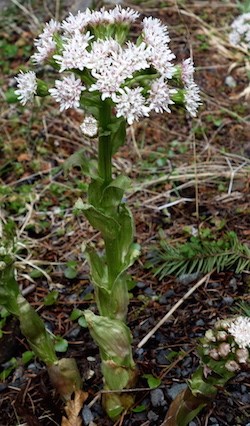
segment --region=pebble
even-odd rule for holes
[[[169,364],[169,362],[167,358],[167,355],[169,351],[164,350],[160,350],[157,354],[156,356],[157,364],[161,365],[165,365]]]
[[[237,84],[234,78],[230,75],[228,75],[225,79],[225,83],[228,87],[233,88],[234,88],[238,85]]]
[[[173,289],[169,289],[168,291],[159,298],[159,304],[165,304],[167,303],[167,299],[168,299],[174,296],[175,294],[174,290]]]
[[[166,403],[163,391],[160,389],[155,389],[150,392],[150,394],[151,402],[154,408],[155,407],[160,406],[164,406]]]
[[[175,383],[177,384],[173,384],[168,390],[167,388],[167,394],[173,401],[177,395],[183,390],[187,388],[187,384],[183,383]]]
[[[157,419],[158,421],[159,415],[157,415],[154,411],[150,410],[148,413],[147,417],[149,421],[155,421],[156,423]]]
[[[234,302],[234,298],[233,298],[229,296],[224,296],[226,297],[223,297],[222,301],[224,305],[226,305],[231,306]]]
[[[85,426],[86,424],[86,426],[90,425],[91,421],[92,423],[94,419],[94,417],[91,410],[90,409],[87,405],[85,405],[82,411],[82,418]]]
[[[197,424],[195,422],[191,421],[188,426],[197,426]]]
[[[237,289],[237,281],[235,277],[233,277],[229,282],[229,286],[232,287],[232,288],[235,292]]]
[[[196,326],[201,326],[202,328],[205,324],[204,320],[200,319],[197,321],[196,322]]]
[[[77,325],[78,326],[76,326],[73,328],[72,329],[68,334],[67,337],[70,338],[76,338],[79,334],[81,330],[81,327]]]
[[[146,286],[146,284],[142,282],[137,282],[136,286],[140,289],[144,289]]]

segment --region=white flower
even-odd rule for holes
[[[200,104],[201,106],[201,99],[199,93],[199,88],[196,83],[192,81],[186,88],[185,86],[184,96],[184,100],[187,111],[189,112],[191,116],[195,117],[197,114],[197,110],[199,106]]]
[[[151,47],[150,59],[150,62],[153,66],[164,78],[171,79],[173,75],[175,72],[175,68],[173,64],[171,62],[175,57],[175,56],[167,46],[166,47],[162,46],[158,46],[160,47]]]
[[[35,72],[31,71],[24,73],[21,71],[15,79],[16,79],[18,89],[14,92],[17,94],[21,104],[24,105],[30,100],[32,100],[37,90],[37,82]]]
[[[138,121],[142,116],[148,116],[149,112],[149,107],[146,106],[145,99],[141,93],[143,89],[140,87],[133,89],[127,87],[119,90],[120,95],[116,95],[113,99],[116,104],[116,117],[121,117],[122,116],[126,118],[127,122],[131,125],[134,121]]]
[[[127,75],[127,77],[132,76],[133,73],[150,67],[150,63],[149,58],[150,60],[151,51],[144,42],[138,46],[131,42],[127,42],[127,47],[123,51],[121,55],[121,61],[124,66],[124,71]]]
[[[55,49],[56,48],[56,44],[54,40],[53,39],[53,35],[60,30],[61,24],[56,21],[52,19],[46,24],[46,25],[43,31],[34,42],[34,44],[37,48],[38,51],[31,56],[32,60],[36,63],[43,63]]]
[[[80,100],[81,92],[86,88],[82,84],[81,80],[76,78],[74,74],[69,75],[71,76],[67,76],[60,80],[55,80],[55,88],[49,89],[51,95],[56,101],[60,103],[60,111],[70,108],[78,108],[80,105]]]
[[[85,34],[81,34],[78,30],[70,37],[64,39],[64,48],[61,55],[54,55],[54,59],[55,59],[57,63],[61,65],[60,72],[66,70],[75,68],[81,70],[87,65],[89,54],[86,49],[89,45],[89,41],[93,38],[89,31]]]
[[[246,349],[244,348],[250,347],[250,318],[248,317],[239,316],[233,321],[232,321],[228,330],[230,334],[234,337],[236,343],[238,344],[239,348]]]
[[[229,35],[229,42],[233,45],[235,45],[246,44],[248,49],[250,49],[250,12],[241,15],[236,18],[231,25],[232,29],[231,33]]]
[[[123,9],[120,5],[116,5],[116,6],[114,9],[109,11],[110,14],[113,18],[115,22],[120,22],[131,23],[135,21],[140,15],[138,12],[128,7],[129,8]]]
[[[182,62],[182,79],[185,85],[188,86],[192,81],[193,83],[194,66],[193,62],[191,58],[188,58]]]
[[[106,24],[110,24],[114,23],[114,18],[111,13],[104,8],[104,7],[97,11],[92,11],[91,15],[88,22],[89,24],[89,25],[93,26]]]
[[[171,99],[171,95],[175,94],[178,91],[175,89],[169,89],[169,88],[163,78],[162,76],[154,81],[153,82],[150,89],[148,101],[150,110],[154,110],[158,113],[162,113],[164,111],[171,112],[169,105],[174,103]]]
[[[144,42],[139,46],[137,46],[132,43],[128,42],[126,47],[123,50],[121,46],[116,40],[110,38],[109,39],[93,42],[91,53],[90,51],[87,67],[91,69],[92,76],[97,80],[89,89],[91,91],[97,90],[101,92],[103,100],[108,97],[113,98],[114,94],[119,90],[120,86],[124,83],[127,78],[132,78],[134,72],[149,67],[147,60],[149,52]]]
[[[159,19],[151,17],[147,17],[145,18],[144,18],[142,23],[143,29],[143,37],[145,42],[149,45],[155,47],[165,46],[169,43],[170,39],[167,27],[163,25]]]
[[[98,130],[97,120],[94,117],[90,115],[88,116],[86,116],[83,122],[80,127],[84,135],[91,137],[95,136],[97,134]]]
[[[91,12],[88,8],[84,13],[80,11],[78,11],[77,15],[73,15],[71,12],[69,15],[62,23],[62,29],[67,33],[72,34],[78,31],[82,31],[88,24],[89,19],[91,15]]]
[[[93,42],[89,54],[87,67],[97,72],[101,72],[102,68],[106,68],[116,61],[117,61],[122,51],[121,45],[115,40],[111,38],[108,38],[104,40],[98,40]]]

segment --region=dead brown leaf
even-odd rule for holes
[[[84,392],[80,390],[77,390],[74,395],[74,399],[68,401],[65,407],[65,411],[68,418],[64,417],[63,416],[61,426],[82,426],[82,421],[80,416],[79,418],[79,414],[81,410],[84,403],[88,397],[88,393]]]

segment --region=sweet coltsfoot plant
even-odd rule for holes
[[[79,199],[75,206],[101,234],[105,247],[102,253],[92,245],[86,245],[85,253],[89,263],[99,315],[87,310],[85,316],[91,334],[100,349],[105,389],[119,391],[133,386],[138,375],[132,355],[131,343],[132,339],[130,331],[125,323],[128,307],[128,283],[132,280],[127,271],[139,254],[139,246],[134,243],[134,223],[132,214],[124,198],[124,194],[129,184],[129,180],[126,176],[115,174],[112,168],[112,157],[125,142],[127,126],[153,113],[171,112],[171,107],[178,105],[184,106],[191,115],[195,117],[200,101],[199,90],[193,78],[194,69],[192,59],[188,58],[178,65],[172,64],[175,57],[169,47],[170,39],[167,28],[160,20],[150,17],[141,18],[139,13],[129,8],[123,9],[120,5],[111,10],[90,11],[80,12],[74,17],[71,13],[61,24],[52,20],[46,24],[44,31],[35,41],[36,51],[31,59],[40,67],[48,63],[59,77],[50,85],[38,78],[33,70],[18,75],[17,79],[18,87],[16,93],[23,106],[36,95],[41,96],[51,95],[58,104],[61,112],[70,108],[81,109],[86,113],[81,129],[85,135],[98,138],[98,155],[97,162],[90,161],[81,154],[81,167],[91,179],[86,200]],[[111,392],[105,394],[104,405],[110,417],[114,418],[131,405],[133,398],[123,393]],[[140,33],[137,39],[130,37],[130,31],[136,20],[140,28]]]
[[[0,249],[0,305],[5,307],[8,312],[16,317],[19,321],[21,332],[26,338],[30,348],[39,359],[45,363],[51,382],[64,401],[69,400],[74,392],[81,388],[81,378],[75,360],[70,358],[66,358],[58,359],[55,350],[54,344],[49,333],[46,329],[44,323],[38,314],[25,298],[21,294],[15,275],[15,260],[13,247],[9,242],[1,238]]]
[[[185,426],[208,404],[215,399],[219,388],[224,387],[229,380],[241,371],[250,370],[250,317],[238,316],[236,317],[217,321],[213,329],[207,331],[204,338],[201,339],[197,349],[201,362],[199,367],[188,382],[188,388],[179,394],[171,404],[165,420],[161,426]]]

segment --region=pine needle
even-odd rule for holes
[[[145,267],[152,267],[156,276],[162,279],[166,276],[171,275],[178,277],[185,274],[200,273],[208,273],[214,269],[218,272],[225,270],[232,270],[236,273],[240,273],[250,268],[250,248],[245,244],[241,244],[234,232],[229,232],[222,238],[218,240],[207,240],[200,237],[191,237],[190,241],[183,244],[179,244],[173,247],[166,239],[161,239],[160,244],[160,249],[155,247],[150,256],[150,260]]]

